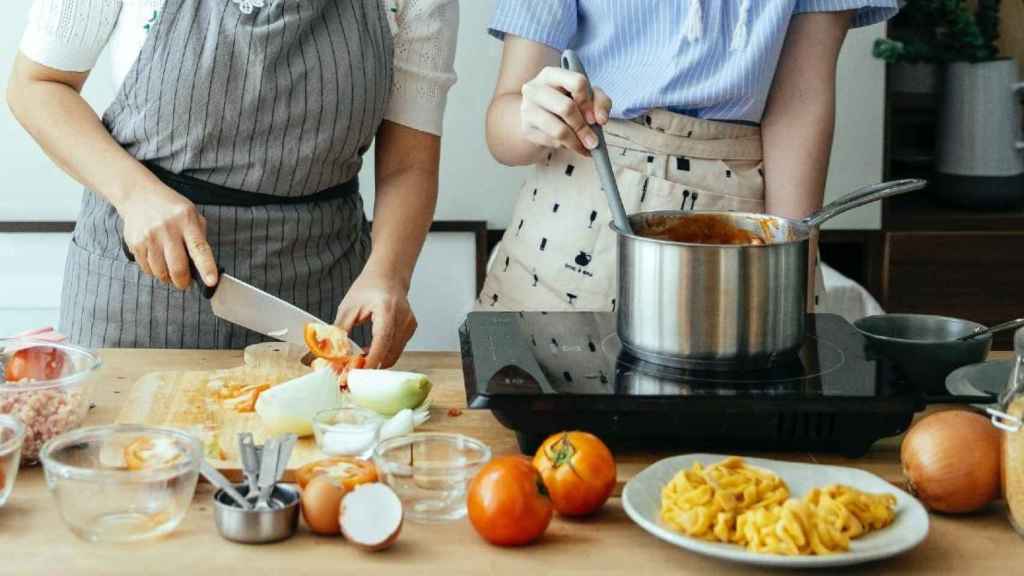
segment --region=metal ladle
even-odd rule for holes
[[[993,334],[1013,329],[1024,326],[1024,318],[1018,318],[1013,320],[1007,321],[988,328],[980,328],[964,336],[957,338],[958,341],[968,341],[984,335]]]
[[[591,151],[595,166],[602,188],[605,193],[612,216],[617,228],[631,234],[633,233],[632,228],[623,205],[610,160],[602,128],[596,123],[590,126],[596,134],[598,141],[598,146]],[[593,91],[583,65],[575,51],[568,49],[561,54],[561,68],[581,74],[588,80],[588,95],[593,98]]]

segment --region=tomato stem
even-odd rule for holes
[[[547,456],[554,469],[564,465],[568,466],[576,476],[582,479],[582,476],[575,468],[572,461],[576,453],[576,449],[569,439],[568,432],[565,432],[558,440],[550,445]]]

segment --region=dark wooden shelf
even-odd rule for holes
[[[897,92],[892,92],[888,94],[893,111],[919,111],[933,113],[939,105],[939,100],[937,96],[933,94],[924,94]]]
[[[904,231],[957,232],[969,231],[978,232],[993,232],[1002,231],[1024,233],[1024,209],[993,211],[970,210],[951,206],[934,197],[926,189],[921,191],[887,199],[883,203],[882,226],[888,232]]]
[[[898,93],[888,90],[886,96],[883,162],[885,179],[926,178],[933,184],[924,190],[884,200],[882,204],[882,229],[880,233],[878,267],[880,301],[886,312],[935,314],[969,319],[989,325],[1022,315],[1024,301],[1020,296],[1024,283],[1024,209],[993,211],[971,210],[949,204],[934,193],[939,181],[934,172],[934,148],[937,135],[940,95]],[[994,339],[994,349],[1011,349],[1012,334],[1004,333]],[[865,266],[872,256],[864,253]]]

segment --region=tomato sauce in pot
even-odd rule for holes
[[[694,213],[681,218],[666,217],[648,219],[645,227],[636,231],[639,236],[653,239],[692,244],[723,245],[764,245],[769,243],[772,236],[772,230],[776,225],[772,219],[765,218],[758,221],[764,235],[759,234],[735,225],[731,217],[715,214],[704,214]]]

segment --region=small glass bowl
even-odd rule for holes
[[[5,504],[13,488],[18,471],[22,447],[26,432],[25,428],[21,421],[9,415],[0,415],[0,507]]]
[[[480,468],[491,459],[491,450],[487,445],[475,439],[459,434],[426,432],[403,435],[380,442],[374,450],[373,460],[381,479],[393,489],[402,501],[406,517],[413,521],[423,523],[435,523],[459,519],[467,514],[466,494],[469,483]]]
[[[201,445],[196,438],[178,430],[132,425],[111,425],[77,429],[47,441],[40,453],[48,488],[54,496],[62,518],[74,534],[88,541],[97,542],[131,542],[155,537],[173,531],[187,513],[196,487],[202,455]],[[180,450],[181,457],[171,463],[138,469],[129,469],[125,453],[128,446],[141,438],[156,442],[169,442],[172,450]]]
[[[27,338],[0,338],[0,363],[12,362],[20,350],[38,348],[44,353],[54,355],[58,362],[51,366],[55,377],[48,379],[17,381],[6,381],[0,369],[0,413],[9,414],[21,420],[26,430],[21,455],[21,463],[31,465],[38,463],[39,450],[47,440],[78,427],[88,412],[90,388],[102,363],[95,353],[84,348],[64,343],[57,343]]]
[[[313,419],[313,427],[316,443],[321,452],[329,456],[356,456],[366,458],[370,457],[378,441],[380,428],[384,420],[378,415],[360,407],[350,405],[339,408],[318,412]]]

